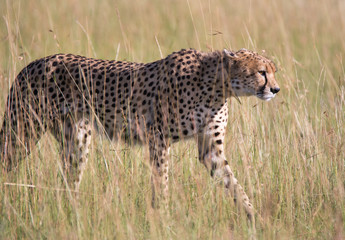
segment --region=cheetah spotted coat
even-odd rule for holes
[[[228,97],[253,95],[265,100],[273,98],[279,89],[274,77],[275,67],[272,61],[253,52],[243,49],[237,52],[224,51],[204,52],[190,49],[172,53],[164,59],[145,64],[130,62],[100,60],[69,54],[59,54],[42,58],[31,63],[19,73],[13,84],[8,97],[3,126],[0,134],[1,162],[9,170],[16,164],[14,160],[18,154],[28,154],[32,148],[46,131],[51,131],[61,145],[66,174],[77,190],[87,161],[93,126],[95,126],[110,138],[123,138],[129,141],[137,141],[148,143],[153,172],[152,184],[153,188],[153,204],[157,201],[156,191],[166,203],[168,191],[168,150],[171,143],[194,136],[198,141],[199,158],[212,175],[223,179],[224,185],[239,205],[243,206],[249,218],[253,220],[253,206],[232,172],[224,154],[224,139],[228,116]]]

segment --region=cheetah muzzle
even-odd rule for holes
[[[89,147],[94,126],[101,130],[111,139],[123,138],[129,141],[148,142],[153,173],[152,181],[153,203],[160,197],[167,207],[168,183],[168,151],[171,143],[195,136],[198,144],[199,159],[214,177],[223,179],[224,185],[234,198],[239,206],[243,207],[250,220],[254,221],[254,211],[247,195],[235,177],[226,159],[224,152],[224,140],[228,117],[228,97],[255,96],[263,100],[271,100],[280,90],[275,79],[276,68],[273,62],[267,58],[246,49],[233,52],[227,50],[210,52],[203,52],[191,49],[172,53],[164,59],[146,64],[142,63],[100,60],[69,54],[59,54],[42,58],[31,63],[18,74],[10,90],[2,128],[0,133],[1,161],[3,166],[8,169],[15,167],[18,159],[26,155],[46,131],[50,131],[60,144],[66,175],[69,181],[78,190],[84,168],[88,159]]]

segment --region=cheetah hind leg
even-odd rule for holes
[[[37,116],[33,117],[30,115],[25,115],[25,117],[23,112],[17,111],[15,113],[12,117],[12,119],[9,119],[9,113],[7,110],[4,115],[4,119],[0,133],[0,163],[4,169],[8,172],[18,167],[19,161],[29,155],[31,151],[35,146],[47,129],[46,125],[42,123],[41,116]]]
[[[62,158],[64,166],[65,176],[67,177],[67,181],[70,187],[74,188],[75,191],[78,192],[83,173],[87,163],[88,159],[89,152],[89,148],[91,141],[92,128],[89,118],[81,118],[75,122],[70,117],[60,122],[54,127],[53,134],[56,138],[62,145]]]
[[[168,213],[168,196],[169,198],[168,183],[169,179],[168,178],[169,151],[169,145],[165,139],[164,140],[162,134],[157,134],[152,138],[151,138],[149,142],[150,156],[150,160],[152,167],[152,175],[151,179],[152,191],[152,201],[151,203],[153,208],[160,208],[160,205],[163,205],[165,211]]]

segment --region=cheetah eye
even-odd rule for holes
[[[266,77],[266,71],[258,71],[258,73],[264,77]]]

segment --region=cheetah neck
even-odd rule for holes
[[[206,91],[202,91],[201,94],[204,95],[211,93],[210,98],[213,100],[209,100],[215,104],[224,104],[229,97],[235,96],[231,88],[229,71],[231,63],[223,56],[222,52],[218,51],[213,51],[215,52],[210,52],[206,53],[203,57],[203,69],[202,67],[203,86]]]

